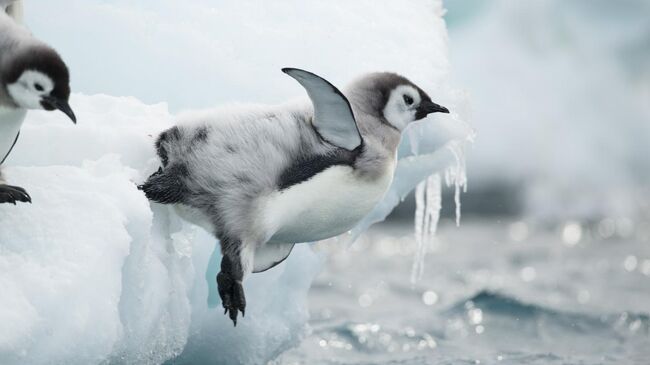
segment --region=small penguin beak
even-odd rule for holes
[[[442,106],[427,100],[426,100],[421,102],[421,103],[417,109],[418,114],[423,116],[423,117],[429,114],[438,112],[443,113],[449,113],[448,109]]]
[[[54,108],[59,110],[65,114],[71,119],[74,124],[76,124],[76,117],[73,111],[68,102],[68,101],[60,99],[50,96],[46,96],[42,98],[42,103],[54,109]]]

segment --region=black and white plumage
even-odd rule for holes
[[[313,105],[287,105],[275,107],[252,107],[234,111],[212,110],[191,113],[182,117],[178,124],[159,135],[156,145],[163,166],[141,186],[148,198],[159,203],[174,204],[181,216],[213,233],[221,242],[223,257],[217,281],[224,308],[236,325],[237,311],[245,312],[245,298],[241,283],[247,273],[267,270],[285,259],[295,243],[315,241],[332,237],[348,231],[382,199],[392,180],[401,132],[407,124],[434,112],[449,112],[445,108],[433,103],[426,93],[406,78],[392,73],[375,73],[367,75],[354,83],[343,93],[323,78],[303,70],[288,68],[282,70],[297,80],[307,91]]]
[[[76,122],[76,118],[68,102],[70,94],[68,69],[57,53],[50,47],[32,36],[28,30],[18,23],[16,17],[21,15],[21,3],[10,0],[0,0],[0,166],[5,161],[18,139],[22,124],[29,109],[60,110]],[[31,202],[31,198],[23,188],[5,184],[0,174],[0,203]]]

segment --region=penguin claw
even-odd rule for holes
[[[222,304],[224,308],[224,314],[228,314],[229,318],[233,321],[233,325],[236,326],[238,313],[240,310],[242,313],[242,317],[244,317],[245,311],[245,299],[243,287],[240,281],[233,280],[229,275],[221,271],[217,276],[218,291],[222,300]]]
[[[31,198],[24,188],[16,186],[12,186],[3,184],[0,187],[0,203],[10,203],[16,205],[16,202],[21,202],[30,203],[32,202]]]

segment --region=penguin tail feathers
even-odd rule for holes
[[[187,190],[182,180],[183,172],[187,170],[180,166],[171,166],[163,170],[162,168],[161,168],[149,177],[146,182],[138,186],[138,189],[143,191],[147,198],[152,201],[163,204],[169,204],[182,203],[187,194]]]

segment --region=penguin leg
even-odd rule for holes
[[[31,198],[24,188],[5,184],[1,174],[0,175],[0,204],[5,203],[11,203],[15,205],[17,201],[31,203]]]
[[[253,246],[245,243],[240,240],[226,239],[221,239],[221,243],[223,255],[221,263],[221,269],[216,278],[219,294],[222,300],[222,304],[224,308],[224,314],[228,314],[235,327],[237,323],[238,310],[245,316],[246,300],[242,283],[245,276],[251,272],[254,253],[252,249]]]

